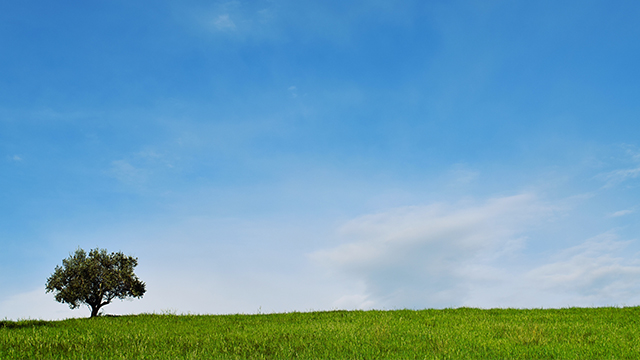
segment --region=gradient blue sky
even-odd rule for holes
[[[78,247],[123,251],[139,258],[138,274],[149,286],[144,299],[106,306],[107,313],[176,312],[212,313],[452,307],[554,307],[640,304],[640,245],[638,241],[640,198],[640,3],[633,1],[132,1],[95,2],[26,0],[0,2],[0,317],[49,319],[89,315],[86,309],[71,311],[44,292],[44,282],[56,265]]]

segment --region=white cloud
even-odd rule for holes
[[[640,162],[640,149],[633,145],[627,144],[623,146],[626,150],[626,152],[630,157],[633,160],[631,161]]]
[[[471,183],[478,179],[479,175],[479,172],[470,170],[463,164],[455,164],[450,171],[450,175],[451,179],[449,185],[463,185]]]
[[[314,253],[312,258],[365,284],[364,299],[376,307],[439,307],[460,305],[469,295],[470,282],[478,277],[478,269],[487,268],[487,264],[516,251],[522,246],[523,239],[520,235],[530,224],[546,216],[550,209],[528,194],[490,200],[483,205],[453,208],[441,204],[422,207],[406,207],[378,214],[362,216],[345,224],[340,233],[350,241],[335,248]]]
[[[229,15],[230,14],[222,14],[224,15],[219,15],[214,19],[212,21],[213,26],[218,30],[221,31],[232,31],[236,30],[236,25],[231,19]]]
[[[49,238],[63,249],[103,247],[111,251],[121,250],[140,259],[135,273],[147,284],[147,292],[142,299],[115,302],[104,307],[104,313],[115,314],[149,313],[173,310],[178,313],[220,314],[233,313],[254,313],[260,309],[263,313],[292,311],[327,310],[337,307],[336,299],[352,294],[351,283],[329,275],[308,262],[304,255],[313,248],[300,240],[312,241],[322,229],[311,223],[288,219],[271,221],[224,218],[205,215],[178,216],[148,223],[137,222],[118,226],[91,227],[81,231],[75,227],[68,232],[50,234]],[[52,319],[71,317],[87,317],[89,312],[84,308],[71,311],[64,305],[56,303],[51,295],[44,295],[42,290],[13,295],[17,300],[0,306],[0,316]],[[360,308],[353,305],[360,302],[347,297],[339,302],[340,308]],[[58,316],[54,310],[59,308],[66,312]]]
[[[348,304],[354,308],[415,308],[469,306],[478,307],[549,307],[627,305],[640,303],[640,263],[625,249],[633,242],[617,240],[614,233],[606,233],[590,239],[581,244],[552,254],[542,259],[537,259],[529,252],[525,252],[528,232],[544,225],[554,207],[547,206],[529,194],[495,199],[480,205],[453,208],[442,204],[420,207],[405,207],[377,214],[362,216],[346,223],[340,231],[346,242],[334,248],[313,253],[312,258],[332,270],[335,276],[346,276],[361,287],[338,300],[335,304]]]
[[[552,255],[544,263],[530,266],[528,270],[491,264],[476,267],[475,276],[469,278],[469,295],[462,305],[466,306],[487,308],[500,307],[533,308],[555,308],[575,306],[605,306],[636,305],[640,303],[640,287],[637,283],[637,279],[640,274],[640,264],[636,261],[619,255],[630,243],[615,240],[614,234],[606,233],[588,240],[583,243]]]
[[[296,29],[296,33],[302,33],[306,36],[330,41],[345,46],[352,42],[361,22],[366,21],[377,13],[384,22],[395,24],[408,24],[407,9],[397,4],[390,6],[384,2],[367,2],[367,11],[363,12],[361,4],[352,4],[345,6],[341,6],[339,11],[321,2],[317,3],[308,2],[240,1],[218,1],[202,6],[191,7],[187,11],[190,22],[195,20],[195,24],[209,32],[233,33],[233,37],[238,40],[281,41],[290,39],[290,29]]]
[[[376,302],[369,300],[369,296],[362,294],[355,294],[353,295],[345,295],[333,302],[333,307],[336,309],[349,309],[366,310],[374,308]]]
[[[609,188],[617,185],[630,179],[634,179],[640,177],[640,168],[631,168],[629,169],[622,169],[614,171],[601,175],[606,181],[604,188]]]
[[[298,95],[297,91],[297,87],[295,86],[290,86],[288,89],[288,90],[290,93],[292,98],[296,98]]]
[[[0,318],[5,318],[13,320],[28,319],[56,320],[74,317],[85,317],[89,315],[88,308],[76,310],[72,310],[66,305],[56,302],[52,293],[45,293],[44,286],[28,292],[15,294],[7,298],[0,302]]]
[[[609,217],[619,217],[624,216],[630,214],[634,212],[634,210],[632,210],[626,209],[628,210],[623,210],[617,211],[609,215]]]
[[[125,160],[116,160],[112,161],[110,171],[109,169],[109,174],[118,180],[126,184],[139,184],[144,183],[147,179],[147,171],[135,167]]]
[[[640,151],[634,146],[626,145],[626,156],[621,160],[627,163],[628,167],[615,170],[599,174],[595,177],[605,181],[604,188],[610,188],[626,181],[640,177],[640,167],[638,167],[638,163],[640,163]]]
[[[138,223],[118,228],[91,229],[84,233],[62,234],[51,238],[87,248],[100,244],[111,250],[124,248],[140,258],[140,266],[135,271],[148,286],[144,298],[112,303],[103,310],[110,315],[174,310],[178,313],[241,313],[270,312],[342,309],[460,307],[551,307],[638,304],[640,291],[635,281],[640,273],[640,265],[629,250],[631,242],[620,241],[610,232],[569,248],[535,260],[527,250],[527,244],[536,245],[529,231],[545,227],[552,211],[557,209],[529,194],[494,199],[479,203],[439,204],[398,208],[355,218],[338,229],[343,244],[311,253],[312,263],[305,256],[332,237],[323,226],[282,219],[276,221],[223,219],[213,216],[191,216],[143,225]],[[51,319],[88,316],[88,309],[70,310],[41,288],[22,294],[16,294],[0,302],[0,317]]]
[[[147,185],[153,180],[157,180],[169,174],[180,170],[174,164],[179,164],[180,160],[178,156],[161,152],[160,153],[152,149],[147,148],[131,154],[123,159],[111,161],[110,167],[105,173],[110,176],[125,184],[133,187]]]
[[[640,263],[636,260],[630,260],[621,255],[630,242],[617,241],[614,233],[605,233],[588,240],[582,244],[565,250],[555,256],[555,261],[540,266],[527,273],[526,277],[532,288],[538,289],[540,293],[546,293],[563,302],[575,306],[584,306],[623,305],[631,303],[637,303],[640,299],[640,285],[637,280],[640,275]]]

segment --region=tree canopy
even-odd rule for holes
[[[47,279],[46,292],[54,292],[56,301],[69,304],[70,309],[76,309],[85,303],[91,310],[91,317],[97,316],[100,308],[110,303],[115,299],[136,298],[141,298],[146,290],[146,285],[135,275],[133,270],[138,264],[138,258],[124,255],[122,252],[108,253],[106,249],[97,248],[90,251],[88,255],[83,249],[78,248],[75,253],[62,260],[62,266],[57,266],[51,276]]]

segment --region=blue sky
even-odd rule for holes
[[[639,258],[640,135],[640,25],[640,4],[630,1],[306,1],[112,1],[99,3],[28,1],[0,3],[0,318],[59,318],[88,315],[88,309],[72,311],[44,292],[44,282],[58,263],[78,247],[121,251],[139,258],[138,274],[149,286],[144,299],[114,303],[104,309],[110,313],[160,312],[239,313],[378,308],[622,306],[640,304]]]

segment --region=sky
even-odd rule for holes
[[[0,2],[0,319],[54,319],[89,316],[89,308],[71,310],[43,290],[47,277],[76,249],[106,248],[139,258],[136,274],[148,285],[143,299],[116,301],[103,309],[110,314],[162,313],[221,314],[357,309],[492,308],[547,308],[640,305],[640,67],[640,3],[633,1],[417,1],[350,0],[114,1],[98,2],[26,0]]]

